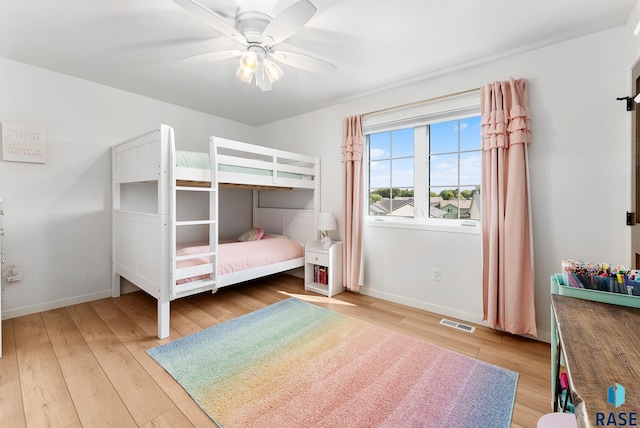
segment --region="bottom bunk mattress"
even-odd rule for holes
[[[304,256],[304,250],[300,243],[283,236],[265,234],[261,239],[249,241],[230,241],[221,240],[218,246],[217,260],[218,264],[218,275],[225,275],[245,270],[269,265],[302,257]],[[176,252],[177,256],[205,253],[209,251],[209,243],[199,242],[201,243],[179,245]],[[177,263],[177,268],[184,268],[209,263],[209,257],[183,260]],[[208,275],[181,279],[179,283],[189,282],[208,278]]]

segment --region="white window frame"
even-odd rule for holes
[[[369,178],[369,151],[367,135],[411,127],[417,128],[414,134],[414,218],[369,215],[369,180],[365,179],[364,204],[368,208],[364,210],[364,221],[366,226],[379,227],[442,231],[460,233],[481,234],[480,220],[456,219],[437,219],[429,217],[428,183],[429,171],[429,157],[427,139],[427,131],[419,132],[423,128],[433,123],[466,118],[480,115],[480,91],[477,90],[418,104],[410,105],[367,115],[363,119],[363,130],[367,144],[363,158],[365,169],[366,178]]]

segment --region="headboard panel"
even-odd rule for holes
[[[309,241],[317,239],[316,217],[314,212],[309,210],[270,208],[266,208],[254,207],[253,218],[254,227],[260,227],[267,233],[283,235],[300,243],[305,244]]]

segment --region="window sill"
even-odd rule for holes
[[[364,224],[367,227],[375,227],[390,228],[407,229],[431,231],[453,233],[481,235],[481,222],[476,220],[435,220],[437,219],[422,220],[395,218],[376,218],[372,217],[365,219]]]

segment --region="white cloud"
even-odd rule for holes
[[[371,180],[370,185],[371,188],[387,188],[389,187],[390,177],[387,173],[386,175],[379,175],[371,176]]]
[[[413,169],[399,169],[395,168],[393,174],[393,187],[399,187],[403,188],[408,187],[414,187],[414,174]]]
[[[375,159],[388,158],[389,156],[386,150],[377,148],[371,148],[370,151],[370,157],[371,159]]]

